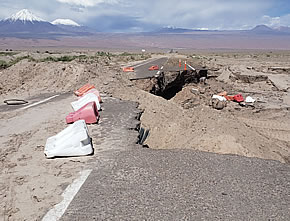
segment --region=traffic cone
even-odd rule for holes
[[[186,60],[185,63],[184,70],[187,70]]]
[[[179,59],[179,68],[181,68],[181,59]]]

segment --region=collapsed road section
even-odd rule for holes
[[[192,70],[187,70],[175,72],[163,72],[155,79],[156,83],[155,83],[150,91],[150,93],[160,96],[168,100],[169,100],[175,96],[179,91],[181,91],[185,84],[192,83],[198,83],[200,82],[202,78],[207,78],[207,70],[205,69],[203,70],[198,70],[200,71]]]
[[[160,96],[168,100],[169,100],[175,96],[178,92],[180,92],[185,85],[190,83],[194,83],[196,84],[208,78],[208,73],[207,69],[202,69],[200,70],[193,70],[171,71],[163,71],[157,76],[152,77],[144,79],[139,79],[135,82],[138,87],[155,95]]]

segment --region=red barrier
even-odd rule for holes
[[[238,94],[234,96],[234,101],[235,101],[239,103],[244,101],[244,99],[242,95],[240,94]]]
[[[70,113],[66,118],[66,122],[69,124],[79,120],[86,120],[84,121],[88,124],[97,123],[99,118],[99,114],[95,102],[90,102],[78,110],[78,111]]]

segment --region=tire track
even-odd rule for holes
[[[249,126],[257,128],[264,128],[274,130],[290,131],[290,124],[285,123],[281,123],[274,121],[260,121],[251,119],[239,118],[248,126]]]
[[[290,142],[290,125],[286,123],[281,123],[273,121],[262,121],[250,119],[240,118],[248,127],[252,127],[258,130],[259,133],[264,136],[270,138],[276,139],[282,141]]]

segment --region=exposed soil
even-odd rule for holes
[[[148,92],[156,94],[169,99],[169,101],[148,95],[143,107],[145,111],[141,122],[152,130],[147,144],[152,148],[188,148],[225,154],[236,154],[244,156],[278,160],[282,162],[289,162],[290,150],[289,141],[290,137],[289,128],[290,119],[289,115],[288,90],[286,80],[279,82],[280,76],[289,80],[286,67],[282,73],[280,68],[275,75],[277,81],[273,81],[267,67],[261,67],[258,61],[252,61],[248,63],[247,55],[239,54],[240,61],[233,62],[227,58],[216,62],[217,58],[208,57],[199,61],[192,60],[191,64],[202,67],[206,64],[209,69],[209,75],[216,76],[207,80],[207,84],[196,83],[195,79],[189,77],[187,82],[182,80],[173,72],[164,72],[165,75],[170,75],[174,80],[162,87],[177,88],[179,92],[172,96],[171,91],[163,90],[164,94],[156,92],[156,88],[160,88],[160,79],[141,80],[135,84],[140,88]],[[227,106],[221,110],[214,109],[211,105],[211,96],[226,91],[231,95],[241,93],[244,97],[249,96],[253,97],[257,100],[253,105],[242,106],[235,102],[227,102]],[[268,67],[275,66],[289,67],[287,55],[278,62],[268,62]],[[149,100],[155,99],[152,103],[159,104],[153,107]],[[227,64],[228,60],[234,65]],[[162,101],[164,106],[159,107]],[[150,106],[154,110],[148,110]],[[259,59],[264,55],[259,55]]]
[[[161,149],[177,149],[186,148],[223,154],[237,154],[243,156],[277,160],[286,163],[290,163],[290,76],[288,67],[290,67],[290,52],[245,52],[211,53],[204,52],[197,55],[168,55],[170,58],[164,68],[164,74],[158,78],[146,79],[133,82],[129,80],[132,74],[122,72],[121,67],[131,62],[130,65],[137,62],[129,56],[105,56],[94,59],[75,60],[70,62],[38,62],[25,59],[6,69],[1,69],[0,94],[0,99],[16,98],[23,99],[41,94],[54,92],[59,93],[72,92],[86,83],[94,84],[102,93],[126,100],[134,101],[139,103],[139,108],[144,111],[141,120],[143,128],[150,129],[150,135],[145,142],[150,148]],[[65,186],[72,180],[90,158],[64,159],[57,161],[47,161],[43,155],[43,148],[47,138],[59,132],[64,127],[63,116],[70,111],[69,105],[58,102],[64,107],[56,112],[48,103],[46,107],[53,112],[42,115],[38,109],[23,113],[19,111],[0,112],[1,133],[0,140],[0,165],[1,169],[0,194],[1,207],[5,208],[0,212],[8,220],[31,220],[40,218],[48,208],[60,201],[60,194]],[[227,101],[227,106],[220,110],[213,108],[211,96],[227,90],[228,95],[234,95],[240,93],[245,97],[250,96],[257,100],[253,105],[242,106],[232,101]],[[194,71],[182,72],[176,72],[180,58],[199,70],[205,67],[209,70],[206,84],[200,82],[200,77]],[[37,58],[47,56],[42,53],[34,53],[22,52]],[[45,192],[42,187],[50,184],[50,192]],[[34,209],[30,211],[27,205],[34,205]],[[66,102],[76,99],[71,95]],[[40,128],[36,121],[42,122]],[[19,126],[19,118],[23,123]],[[81,53],[90,56],[88,52]]]

